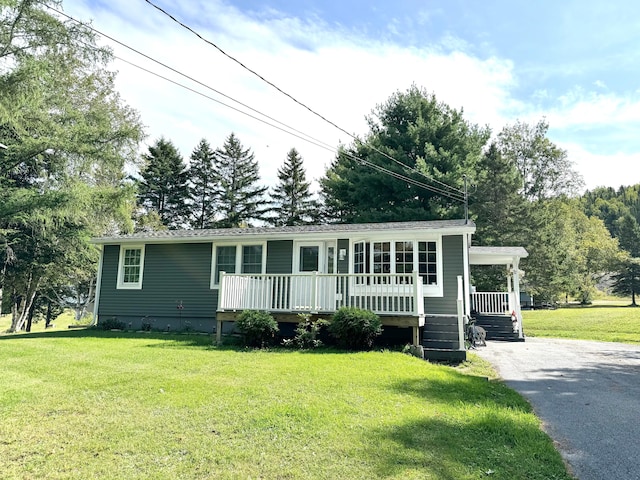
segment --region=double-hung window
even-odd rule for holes
[[[121,245],[118,268],[117,285],[117,289],[141,289],[143,276],[144,262],[144,254],[145,250],[144,245],[140,246],[127,246]]]
[[[243,274],[260,274],[264,272],[266,246],[262,244],[226,245],[219,245],[213,244],[213,273],[211,287],[216,289],[219,284],[221,271],[230,274],[240,273]]]

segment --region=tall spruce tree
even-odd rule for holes
[[[191,202],[190,223],[192,227],[200,229],[209,228],[214,225],[217,208],[216,189],[216,175],[214,162],[215,154],[206,140],[202,139],[191,154],[191,161],[188,174],[190,190]]]
[[[245,149],[233,132],[225,141],[223,147],[216,150],[215,168],[217,173],[217,193],[219,218],[215,225],[222,228],[249,226],[252,220],[264,220],[266,214],[269,210],[267,200],[263,197],[268,188],[257,185],[260,179],[258,164],[249,148]]]
[[[148,154],[143,155],[146,164],[141,173],[141,179],[138,183],[138,203],[148,210],[155,210],[159,214],[163,224],[172,229],[184,227],[188,218],[188,204],[189,192],[187,180],[187,172],[185,164],[177,149],[171,141],[162,137],[148,148]]]
[[[273,190],[271,197],[272,201],[272,210],[275,215],[268,220],[275,226],[291,226],[308,224],[318,220],[318,204],[310,192],[310,182],[307,181],[302,159],[296,149],[292,148],[288,153],[283,165],[278,171],[279,182]]]

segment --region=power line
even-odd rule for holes
[[[263,123],[267,125],[280,130],[295,137],[313,144],[318,147],[329,151],[335,154],[339,154],[340,152],[333,147],[325,146],[329,144],[321,144],[317,143],[288,131],[278,126],[240,110],[192,88],[128,61],[120,57],[114,56],[119,60],[148,73],[194,93],[231,109]],[[422,183],[376,164],[356,156],[343,150],[342,154],[352,159],[357,162],[391,176],[405,182],[459,201],[465,201],[462,197],[455,196],[450,193]]]
[[[226,57],[236,63],[249,72],[287,97],[313,114],[353,139],[357,142],[362,143],[356,136],[339,126],[335,123],[283,90],[275,84],[231,55],[216,44],[203,36],[195,30],[178,19],[173,15],[149,0],[144,1],[159,11],[176,23],[193,34],[206,43],[213,47]],[[402,166],[402,167],[420,175],[429,180],[451,190],[464,195],[463,191],[429,176],[418,170],[403,163],[374,146],[369,145],[369,147],[386,158],[395,162]]]
[[[178,70],[120,41],[109,35],[102,32],[88,24],[81,21],[61,11],[47,5],[43,4],[51,10],[69,19],[114,42],[155,63],[216,93],[258,114],[291,130],[307,137],[320,144],[324,144],[333,149],[333,147],[326,143],[307,134],[248,105]],[[123,60],[122,58],[118,57],[118,59]]]
[[[49,9],[122,46],[145,58],[154,62],[218,94],[291,130],[286,129],[232,106],[183,84],[122,58],[114,55],[119,60],[182,88],[215,102],[267,125],[335,154],[341,153],[336,148],[330,145],[265,114],[239,101],[180,71],[157,60],[122,42],[71,16],[52,7],[45,5]],[[361,164],[385,174],[428,191],[442,195],[457,201],[464,202],[464,197],[418,181],[361,158],[343,150],[342,154]],[[396,160],[391,158],[405,168],[421,173]]]

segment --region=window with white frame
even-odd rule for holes
[[[437,241],[424,241],[408,240],[406,241],[382,242],[368,242],[362,241],[354,243],[353,272],[359,274],[383,275],[393,273],[397,274],[394,281],[399,284],[410,283],[410,274],[417,270],[423,285],[427,286],[433,294],[441,294],[441,279],[439,250]],[[386,283],[390,277],[373,277],[375,281]],[[359,284],[368,283],[369,280],[360,279]]]
[[[215,269],[215,284],[219,283],[220,272],[232,273],[236,273],[236,245],[231,246],[215,246],[215,253],[216,264]]]
[[[144,262],[144,245],[140,246],[121,246],[120,251],[117,282],[117,289],[141,289],[142,285]]]
[[[220,275],[222,271],[228,274],[240,273],[245,274],[260,274],[264,272],[266,260],[265,256],[266,248],[265,244],[243,244],[219,245],[213,244],[212,274],[211,288],[217,288],[220,282]]]
[[[427,242],[418,242],[418,270],[424,285],[437,285],[438,281],[437,268],[437,255],[436,242],[432,241]]]

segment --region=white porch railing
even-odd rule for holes
[[[333,312],[344,306],[352,306],[370,310],[380,314],[389,314],[419,316],[424,315],[424,305],[422,280],[417,272],[410,274],[387,274],[381,275],[363,274],[227,274],[221,272],[218,307],[219,311],[235,311],[249,309],[276,312]]]
[[[480,314],[491,315],[510,315],[515,309],[515,292],[477,292],[471,294],[471,306],[472,310]]]

